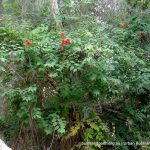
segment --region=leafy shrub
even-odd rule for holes
[[[20,126],[20,133],[22,130],[21,126],[28,128],[34,133],[42,133],[46,138],[55,134],[59,137],[68,137],[72,138],[76,136],[78,132],[82,133],[81,137],[76,146],[83,141],[107,141],[111,140],[128,141],[140,141],[143,136],[146,140],[150,135],[145,134],[149,127],[144,124],[149,124],[148,113],[149,102],[147,102],[149,98],[149,52],[140,47],[136,38],[136,32],[140,29],[141,24],[134,31],[132,26],[126,29],[118,27],[113,27],[107,24],[93,24],[92,29],[77,28],[74,32],[64,31],[63,35],[54,30],[47,32],[47,27],[43,26],[37,28],[33,30],[28,34],[23,34],[21,38],[14,40],[13,45],[10,41],[5,39],[14,37],[16,33],[10,34],[7,29],[1,29],[0,32],[3,46],[1,48],[1,61],[5,62],[3,73],[7,72],[4,77],[11,73],[9,57],[6,52],[13,51],[15,58],[13,64],[17,66],[14,68],[17,79],[9,90],[4,94],[7,98],[12,115],[16,120]],[[9,79],[3,81],[4,83],[12,80],[14,76],[9,76]],[[24,43],[24,35],[31,44]],[[33,144],[42,143],[40,139]],[[19,42],[20,46],[14,44]],[[93,111],[96,114],[93,117]],[[108,133],[105,132],[108,127]],[[101,119],[98,115],[102,115]],[[64,39],[69,42],[64,42]],[[142,127],[142,132],[139,131]],[[96,132],[100,133],[97,136]],[[8,46],[4,47],[6,43]],[[115,133],[113,129],[115,126]],[[69,128],[71,133],[69,134]]]

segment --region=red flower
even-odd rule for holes
[[[66,39],[65,42],[65,44],[69,45],[70,43],[71,45],[70,39]]]
[[[71,44],[70,39],[62,39],[61,44],[64,45],[66,44],[67,45]]]
[[[70,39],[62,39],[59,47],[59,52],[63,52],[63,46],[66,45],[67,45],[71,44]]]
[[[25,42],[27,46],[30,46],[31,45],[31,41],[28,39],[26,39]]]

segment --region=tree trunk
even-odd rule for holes
[[[4,1],[0,0],[0,14],[4,13],[3,12],[3,3],[2,2]]]
[[[56,27],[59,31],[62,27],[62,23],[60,18],[59,20],[58,18],[60,15],[59,11],[58,2],[57,0],[50,0],[50,8],[52,15],[54,21],[56,25]]]

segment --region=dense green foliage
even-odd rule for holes
[[[148,8],[150,3],[150,1],[148,0],[127,0],[127,3],[131,5],[132,9],[133,8],[139,7],[143,9],[143,10]]]
[[[47,147],[54,149],[87,149],[91,150],[104,149],[130,150],[143,149],[150,149],[147,145],[126,144],[118,145],[102,145],[97,142],[147,142],[150,138],[150,43],[150,24],[149,13],[143,17],[139,15],[131,16],[123,20],[122,24],[114,22],[113,24],[101,23],[91,20],[92,17],[83,17],[77,15],[67,19],[61,33],[60,31],[46,23],[34,26],[27,23],[13,29],[10,27],[0,27],[0,69],[1,75],[0,96],[6,99],[7,105],[7,110],[4,115],[0,116],[0,129],[4,134],[7,141],[10,141],[13,149],[26,149],[27,145],[33,149],[42,150]],[[70,1],[66,1],[66,5],[62,5],[60,11],[63,17],[66,17],[72,8],[72,13],[76,13],[77,8],[81,7],[84,3],[73,9]],[[148,0],[143,3],[138,3],[144,10],[148,4]],[[7,2],[7,11],[12,11]],[[141,40],[138,35],[141,34],[145,38]],[[18,3],[14,3],[14,10],[17,6]],[[88,141],[95,144],[88,145]],[[131,1],[127,2],[132,5]],[[123,22],[126,26],[122,26]]]
[[[71,39],[71,44],[63,47],[63,52],[59,53],[59,45],[62,37],[55,31],[47,32],[46,27],[42,26],[30,31],[28,35],[14,32],[7,29],[1,28],[1,57],[1,61],[5,64],[2,70],[4,74],[4,82],[8,82],[12,77],[16,76],[17,80],[11,89],[4,94],[8,96],[10,111],[8,115],[13,119],[7,120],[8,126],[11,122],[10,132],[12,132],[12,126],[22,126],[29,127],[35,132],[32,128],[42,129],[45,135],[51,135],[55,130],[55,133],[62,136],[68,129],[65,127],[76,125],[67,136],[75,136],[77,131],[83,128],[83,141],[102,141],[110,138],[112,140],[111,134],[112,127],[108,123],[113,123],[116,129],[114,141],[141,141],[141,139],[150,137],[149,128],[150,121],[148,115],[150,106],[148,100],[149,84],[149,52],[139,47],[139,43],[136,38],[136,34],[139,28],[142,29],[142,24],[139,24],[136,31],[134,24],[138,18],[130,22],[131,26],[126,29],[115,27],[105,24],[94,24],[92,30],[79,28],[74,32],[65,31],[66,36]],[[18,67],[11,69],[9,65],[12,63],[8,58],[14,55],[16,59],[13,63]],[[25,46],[23,36],[28,36],[28,39],[31,39],[31,46]],[[107,111],[106,107],[114,107],[116,104],[116,112]],[[100,109],[102,105],[102,117],[98,117],[97,105]],[[73,115],[69,112],[71,108]],[[139,100],[141,104],[136,104]],[[106,130],[110,135],[106,135]],[[95,131],[99,133],[95,135]]]

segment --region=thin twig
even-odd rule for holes
[[[115,113],[121,113],[119,111],[107,108],[103,108],[103,110],[104,110]]]
[[[46,149],[49,150],[50,150],[52,146],[54,140],[55,130],[53,131],[53,135],[51,143],[49,148]]]

